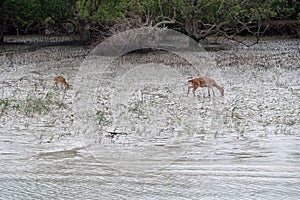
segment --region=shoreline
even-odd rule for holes
[[[84,46],[87,45],[87,44],[83,44],[80,40],[79,35],[55,35],[51,36],[43,35],[38,35],[35,34],[31,35],[4,35],[4,43],[0,44],[0,46],[7,45],[51,45],[55,46],[55,45],[59,46],[64,45],[80,45]],[[259,41],[266,41],[287,40],[300,40],[298,37],[290,35],[277,35],[275,36],[263,36],[259,38]],[[198,42],[204,44],[208,43],[210,44],[216,42],[232,41],[235,42],[234,40],[228,39],[222,36],[210,36]],[[238,40],[245,40],[252,41],[256,40],[256,38],[249,36],[236,36],[235,39]],[[90,42],[93,43],[93,41]]]

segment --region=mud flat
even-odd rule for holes
[[[88,61],[90,48],[78,46],[60,46],[4,45],[0,51],[0,165],[1,169],[0,176],[1,198],[72,198],[133,199],[167,199],[171,198],[194,199],[297,199],[300,194],[300,156],[299,152],[300,138],[299,132],[300,128],[300,40],[269,40],[265,39],[255,46],[249,47],[228,43],[229,49],[210,52],[201,52],[129,54],[114,60],[106,72],[101,74],[101,78],[90,80],[96,85],[92,96],[87,97],[87,104],[92,103],[95,109],[91,117],[85,121],[85,115],[79,116],[74,107],[77,96],[84,93],[77,84],[83,84],[77,79],[82,78],[82,69]],[[191,77],[206,76],[215,79],[219,85],[224,86],[226,92],[222,98],[216,89],[215,96],[208,97],[206,88],[197,91],[197,97],[187,96],[187,79]],[[72,88],[65,90],[53,86],[54,75],[63,75],[69,82]],[[180,70],[195,63],[196,72]],[[93,127],[78,126],[78,121],[89,123],[92,121]],[[89,105],[82,105],[83,111]],[[160,84],[153,84],[154,80]]]

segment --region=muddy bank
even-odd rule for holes
[[[299,85],[300,52],[299,48],[300,44],[299,40],[269,40],[267,39],[262,41],[257,45],[249,47],[226,41],[225,44],[228,48],[225,50],[209,52],[207,54],[212,60],[212,66],[206,67],[200,66],[199,74],[191,74],[181,78],[184,80],[188,77],[207,76],[212,77],[219,81],[226,89],[227,95],[239,96],[240,92],[235,91],[237,87],[250,89],[250,91],[243,91],[242,98],[253,94],[252,90],[256,90],[260,93],[266,91],[261,91],[262,85],[269,84],[269,89],[275,93],[280,89],[285,89],[290,94],[298,95]],[[88,46],[56,46],[8,45],[3,45],[0,51],[1,67],[1,99],[3,100],[28,95],[28,92],[34,93],[36,89],[46,94],[48,92],[55,95],[58,91],[52,89],[53,83],[53,77],[56,75],[61,75],[67,78],[71,85],[76,82],[76,77],[82,63],[91,50]],[[124,65],[140,65],[150,63],[162,64],[170,66],[177,66],[191,65],[193,61],[179,56],[175,54],[162,53],[156,52],[157,53],[133,54],[129,54],[114,61],[115,70]],[[65,92],[71,103],[71,98],[75,91],[71,89]],[[6,110],[8,117],[10,111],[15,108],[12,107]],[[178,84],[184,88],[186,83],[182,82]],[[244,82],[248,79],[253,82]],[[195,60],[195,64],[199,61]]]

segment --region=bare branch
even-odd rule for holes
[[[177,22],[174,20],[164,20],[162,21],[161,21],[154,25],[154,27],[159,27],[163,25],[164,26],[167,24],[173,24]]]

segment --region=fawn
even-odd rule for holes
[[[56,87],[58,83],[62,84],[65,88],[69,88],[70,85],[66,82],[65,78],[61,76],[55,76],[54,79],[54,84]]]
[[[214,96],[214,89],[213,91],[212,87],[216,87],[220,92],[223,97],[224,93],[224,88],[218,85],[217,84],[213,79],[209,78],[193,78],[195,79],[191,79],[187,81],[193,83],[191,84],[193,85],[188,87],[188,91],[187,95],[189,94],[190,88],[193,88],[193,93],[195,97],[195,91],[200,87],[207,87],[208,89],[208,94],[210,97],[210,89],[212,89]]]

